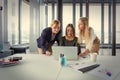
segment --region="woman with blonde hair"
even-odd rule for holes
[[[78,55],[80,56],[84,56],[90,53],[98,53],[99,49],[100,41],[94,32],[93,28],[89,27],[89,22],[87,17],[81,17],[79,20],[78,24],[79,32],[79,37],[78,41],[80,45],[84,39],[85,41],[85,50]]]

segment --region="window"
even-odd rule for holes
[[[8,41],[11,43],[9,44],[15,45],[13,44],[18,44],[18,0],[8,0]]]
[[[95,34],[100,38],[98,39],[101,39],[101,4],[89,4],[89,26],[91,26],[94,30]],[[102,40],[100,40],[100,41],[101,41]]]
[[[48,4],[48,24],[47,28],[49,25],[49,28],[52,20],[52,4]]]
[[[65,4],[64,2],[63,7],[63,26],[62,24],[63,28],[63,37],[65,35],[65,31],[67,24],[72,23],[73,23],[72,20],[73,22],[72,18],[73,20],[73,14],[72,13],[73,9],[72,11],[73,8],[71,3],[67,4],[68,3]]]
[[[104,7],[104,43],[107,44],[108,44],[109,37],[108,32],[108,28],[109,30],[108,25],[108,4],[105,4]]]
[[[30,31],[30,5],[29,5],[26,3],[22,1],[22,7],[21,11],[22,9],[21,14],[21,39],[22,43],[21,41],[22,45],[24,43],[29,43],[29,41],[30,37],[29,39],[30,33],[29,35]]]
[[[117,4],[116,7],[116,44],[120,44],[120,15],[119,17],[120,11],[120,4]]]

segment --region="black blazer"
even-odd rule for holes
[[[38,47],[43,49],[44,53],[47,49],[48,45],[51,41],[52,35],[52,28],[50,27],[45,28],[42,32],[41,35],[37,40],[37,45]],[[57,41],[59,45],[59,42],[61,30],[60,30],[58,34],[56,34],[55,39],[51,42],[54,43],[54,41]]]

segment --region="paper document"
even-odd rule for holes
[[[89,71],[91,69],[92,71],[92,68],[87,68],[88,67],[93,66],[91,65],[96,65],[96,63],[90,62],[86,62],[82,61],[84,62],[77,62],[72,64],[68,64],[69,67],[73,69],[82,73],[86,72]],[[86,68],[86,69],[83,70],[83,68]],[[82,69],[82,70],[81,71],[81,69]],[[86,71],[86,70],[87,70],[87,71]]]
[[[116,77],[120,74],[120,70],[115,68],[108,68],[108,66],[101,66],[99,67],[94,70],[93,70],[88,73],[89,74],[102,78],[106,80],[115,80]]]

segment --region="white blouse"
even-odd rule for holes
[[[86,49],[88,49],[90,51],[93,45],[93,43],[96,38],[96,34],[94,32],[93,28],[90,27],[90,40],[88,44],[86,45]]]

